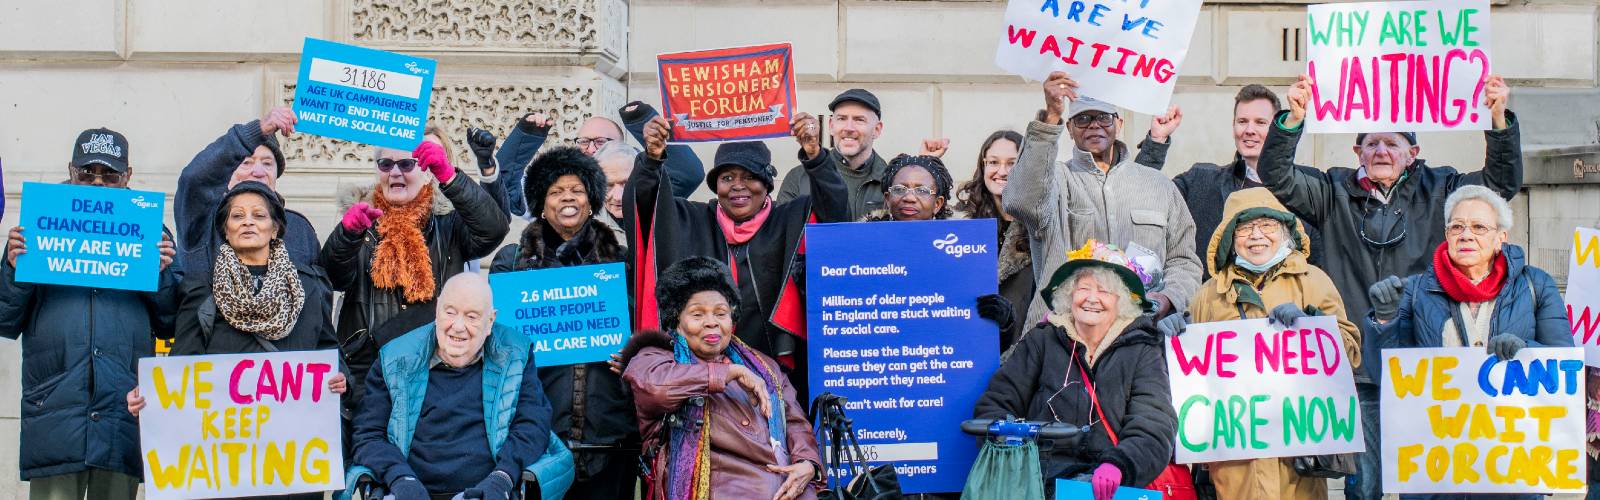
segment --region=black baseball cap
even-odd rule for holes
[[[856,88],[847,90],[837,95],[828,106],[830,112],[835,110],[838,106],[846,102],[856,102],[868,108],[876,114],[880,120],[882,116],[881,107],[878,98],[870,92],[863,89]]]
[[[102,165],[115,171],[125,173],[128,169],[129,145],[124,135],[104,127],[82,131],[74,143],[71,165],[78,168],[83,168],[96,164]]]

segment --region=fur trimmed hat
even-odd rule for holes
[[[542,216],[545,195],[553,184],[564,175],[575,175],[583,184],[591,211],[597,212],[604,209],[604,198],[606,190],[606,182],[604,174],[597,162],[576,147],[560,146],[548,150],[534,158],[526,168],[523,183],[524,197],[530,213],[535,217]]]
[[[739,295],[734,286],[727,266],[720,262],[707,257],[697,256],[688,258],[673,264],[657,278],[656,290],[661,328],[669,330],[676,329],[678,318],[691,296],[701,291],[714,291],[722,294],[727,300],[732,309],[737,311],[739,304]]]

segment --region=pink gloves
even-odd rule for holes
[[[358,202],[349,208],[343,216],[341,222],[341,226],[347,231],[354,233],[359,233],[363,232],[372,226],[375,222],[377,218],[383,214],[382,210],[372,207],[367,202]]]
[[[1103,463],[1094,470],[1091,481],[1092,489],[1094,493],[1095,500],[1111,500],[1115,494],[1122,481],[1122,472],[1115,466],[1109,463]]]
[[[413,157],[417,160],[420,166],[434,175],[441,185],[446,184],[455,176],[455,169],[450,163],[448,156],[442,146],[429,141],[422,141],[412,153]]]

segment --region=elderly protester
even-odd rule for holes
[[[1519,127],[1515,115],[1506,108],[1509,89],[1502,78],[1495,74],[1485,78],[1484,101],[1487,111],[1493,127],[1483,132],[1486,148],[1483,170],[1464,174],[1451,167],[1432,167],[1419,157],[1421,150],[1415,132],[1358,133],[1352,150],[1359,163],[1357,168],[1327,168],[1326,172],[1295,168],[1293,162],[1311,99],[1311,78],[1303,75],[1287,94],[1288,110],[1280,112],[1268,132],[1257,169],[1262,181],[1282,203],[1306,223],[1322,229],[1323,243],[1332,250],[1320,262],[1345,300],[1347,319],[1360,324],[1372,310],[1366,290],[1385,276],[1408,276],[1428,270],[1428,255],[1446,239],[1443,199],[1462,185],[1484,185],[1508,201],[1518,192],[1523,178]],[[1373,500],[1381,496],[1379,455],[1378,382],[1382,363],[1374,362],[1357,372],[1358,396],[1362,402],[1362,424],[1368,452],[1361,455],[1358,475],[1347,479],[1347,490]],[[1380,360],[1376,336],[1366,335],[1362,345],[1364,359]]]
[[[1164,287],[1154,287],[1146,299],[1152,303],[1157,317],[1183,312],[1201,281],[1201,265],[1195,251],[1194,223],[1174,183],[1158,171],[1164,154],[1153,154],[1167,147],[1168,136],[1182,119],[1176,107],[1155,119],[1137,160],[1117,137],[1123,123],[1115,106],[1077,94],[1077,84],[1065,72],[1052,72],[1043,85],[1045,107],[1028,126],[1024,148],[1003,192],[1002,208],[1023,224],[1029,235],[1036,278],[1060,266],[1066,253],[1091,239],[1114,244],[1134,254],[1151,254],[1164,272]],[[1059,165],[1056,160],[1061,132],[1070,134],[1073,147],[1070,159]],[[1037,296],[1028,311],[1027,325],[1048,312]],[[1070,111],[1064,102],[1071,98]]]
[[[337,349],[332,324],[332,293],[320,267],[294,262],[283,239],[289,224],[281,197],[266,184],[244,180],[225,193],[213,215],[215,238],[222,242],[207,260],[213,263],[210,270],[186,276],[181,287],[181,302],[176,321],[177,333],[170,355],[236,354]],[[147,403],[136,386],[127,396],[128,412],[136,417]],[[338,395],[347,392],[347,376],[336,372],[328,380],[329,391]],[[302,500],[323,498],[322,492],[267,497]]]
[[[393,500],[426,500],[431,497],[500,500],[522,498],[516,489],[525,471],[551,449],[550,407],[538,378],[531,374],[537,367],[531,342],[521,333],[495,322],[492,291],[485,277],[474,273],[461,273],[446,281],[436,300],[436,321],[422,326],[385,345],[366,380],[367,393],[355,423],[353,462],[369,468]],[[547,496],[553,493],[549,484],[539,484]],[[570,468],[570,461],[563,461],[556,466]]]
[[[1393,275],[1371,286],[1369,292],[1373,306],[1368,325],[1380,339],[1382,348],[1421,347],[1481,347],[1502,359],[1511,359],[1522,347],[1566,347],[1574,344],[1563,298],[1552,277],[1545,271],[1527,264],[1523,248],[1506,242],[1512,225],[1512,210],[1499,194],[1483,186],[1469,185],[1458,188],[1445,200],[1445,241],[1433,250],[1429,270],[1405,279]]]
[[[795,274],[804,274],[804,266],[797,266],[805,225],[809,222],[850,222],[845,185],[820,144],[817,119],[801,112],[791,122],[791,132],[803,145],[799,153],[810,173],[811,194],[785,202],[772,199],[775,172],[767,146],[760,142],[731,142],[720,145],[704,182],[717,195],[713,203],[697,202],[678,197],[671,183],[663,182],[662,164],[673,151],[666,147],[672,126],[659,116],[645,127],[646,154],[640,155],[624,193],[625,226],[633,256],[630,279],[636,326],[647,328],[659,323],[655,283],[656,275],[671,264],[692,256],[706,256],[729,264],[741,307],[735,320],[737,336],[750,347],[778,360],[798,380],[804,381],[803,289],[794,283]]]
[[[742,303],[725,265],[705,257],[692,257],[675,264],[661,275],[656,296],[660,297],[661,331],[641,331],[632,338],[623,353],[624,377],[634,394],[641,435],[645,436],[647,497],[674,500],[718,498],[791,500],[816,498],[815,484],[823,478],[817,446],[803,407],[775,360],[739,340],[734,319]]]
[[[1145,299],[1146,279],[1118,249],[1090,240],[1052,273],[1041,293],[1047,320],[1024,335],[1002,366],[996,371],[974,409],[974,418],[998,419],[1014,416],[1036,421],[1057,422],[1090,427],[1078,447],[1059,447],[1041,454],[1041,469],[1048,497],[1057,477],[1091,482],[1096,500],[1109,500],[1118,486],[1144,487],[1163,473],[1173,456],[1176,418],[1172,405],[1161,336],[1147,311],[1152,305]]]
[[[1198,323],[1264,318],[1286,327],[1305,316],[1330,315],[1337,319],[1348,362],[1353,368],[1361,366],[1360,336],[1356,326],[1344,317],[1343,302],[1328,275],[1308,262],[1310,239],[1302,224],[1264,188],[1258,187],[1232,192],[1221,209],[1222,218],[1209,239],[1207,261],[1213,277],[1201,286],[1190,306],[1191,321]],[[1219,498],[1327,499],[1326,479],[1298,475],[1293,467],[1293,458],[1260,459],[1207,463]],[[1182,317],[1175,314],[1162,321],[1177,321]]]
[[[576,148],[562,146],[540,153],[528,167],[524,180],[524,197],[531,212],[539,215],[523,229],[518,243],[503,246],[494,258],[491,273],[623,262],[628,256],[610,227],[600,221],[605,179],[596,160]],[[637,429],[631,397],[626,391],[619,375],[611,371],[605,362],[539,368],[538,373],[553,409],[552,430],[573,447],[577,479],[568,494],[571,498],[633,499],[637,470]]]
[[[344,292],[336,331],[354,380],[351,403],[358,402],[364,387],[362,381],[383,343],[433,320],[435,294],[447,279],[465,270],[466,263],[489,256],[509,231],[507,218],[481,186],[450,164],[443,146],[423,140],[412,153],[379,147],[374,154],[376,185],[348,189],[340,199],[344,214],[339,226],[328,235],[320,256],[334,290]]]
[[[259,120],[233,125],[222,135],[198,153],[180,173],[174,199],[174,212],[184,256],[181,260],[185,274],[204,274],[212,271],[212,259],[222,243],[211,219],[224,194],[241,182],[252,181],[261,183],[274,190],[286,167],[286,160],[276,136],[293,134],[298,120],[288,107],[275,107]],[[287,223],[282,239],[292,260],[297,263],[318,265],[319,244],[316,232],[306,217],[293,210],[285,209]]]

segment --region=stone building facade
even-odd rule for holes
[[[472,170],[462,137],[469,126],[489,129],[502,137],[524,112],[541,112],[558,117],[553,137],[567,140],[590,113],[611,115],[632,99],[659,105],[654,54],[789,40],[795,48],[800,110],[822,115],[831,96],[850,87],[870,88],[883,101],[885,127],[877,149],[886,155],[915,151],[922,137],[949,137],[953,142],[946,159],[958,181],[971,178],[979,142],[995,128],[1022,129],[1042,102],[1037,85],[1003,73],[991,63],[1005,3],[991,0],[282,0],[0,0],[0,161],[6,173],[4,227],[15,225],[21,182],[63,180],[71,140],[83,129],[107,125],[130,139],[135,188],[171,192],[187,160],[232,124],[254,119],[292,97],[302,39],[311,36],[438,59],[430,123],[441,125],[455,142],[455,162]],[[1600,164],[1600,91],[1598,87],[1600,5],[1594,0],[1494,0],[1492,52],[1496,67],[1515,87],[1511,105],[1522,117],[1530,168],[1561,169],[1570,178],[1574,160]],[[1173,176],[1197,161],[1224,161],[1233,155],[1228,126],[1232,94],[1245,83],[1265,83],[1282,92],[1304,66],[1303,1],[1294,0],[1206,1],[1174,99],[1186,116],[1169,159]],[[1600,173],[1534,185],[1514,203],[1519,215],[1514,240],[1533,247],[1534,263],[1563,274],[1571,226],[1600,223]],[[371,181],[366,147],[317,137],[296,136],[287,142],[288,167],[279,188],[323,233],[335,227],[337,186]],[[27,495],[16,474],[19,385],[17,344],[0,341],[0,497]],[[1482,164],[1482,136],[1469,133],[1422,133],[1423,159],[1474,171]],[[1351,165],[1350,134],[1309,138],[1299,160],[1318,166]],[[770,140],[780,173],[796,162],[793,141]],[[1138,140],[1150,118],[1133,114],[1124,137]],[[695,146],[708,160],[713,146]]]

